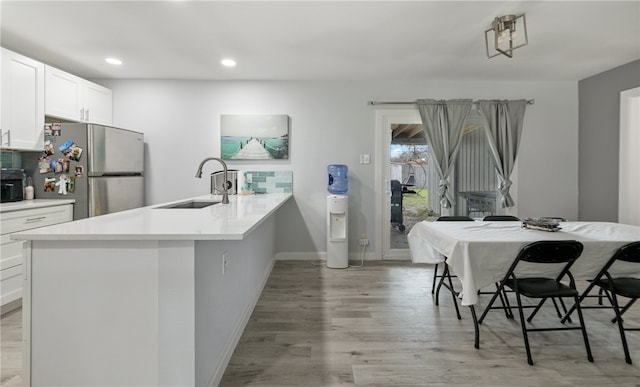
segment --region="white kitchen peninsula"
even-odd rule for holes
[[[273,266],[275,258],[275,211],[293,196],[289,194],[267,194],[251,196],[230,196],[230,204],[218,204],[204,208],[164,209],[162,204],[13,234],[12,239],[31,240],[31,260],[28,261],[25,298],[25,346],[27,350],[27,380],[33,385],[140,385],[217,385]],[[195,198],[199,201],[219,200],[220,196],[207,195]]]

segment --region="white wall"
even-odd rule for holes
[[[517,171],[520,177],[513,189],[513,196],[517,203],[517,214],[521,216],[560,216],[577,220],[578,206],[578,113],[577,82],[517,82],[399,81],[254,82],[145,80],[102,80],[114,93],[114,125],[144,132],[147,145],[146,170],[147,205],[206,193],[209,188],[208,178],[196,179],[194,175],[199,162],[207,156],[219,156],[219,119],[221,114],[287,114],[291,117],[290,160],[263,163],[229,162],[229,167],[238,169],[293,170],[294,199],[283,207],[278,217],[278,237],[276,247],[277,252],[311,252],[325,251],[326,166],[335,162],[349,165],[350,224],[351,252],[358,251],[357,237],[363,233],[374,239],[374,223],[375,107],[366,105],[368,100],[411,101],[418,98],[535,99],[535,105],[529,106],[525,115],[524,133]],[[361,153],[372,154],[372,163],[367,165],[358,164]],[[213,163],[205,167],[205,174],[220,168]]]

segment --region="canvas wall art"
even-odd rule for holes
[[[289,115],[221,115],[220,129],[221,137],[221,158],[225,160],[276,160],[289,158]]]

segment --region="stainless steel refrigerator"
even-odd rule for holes
[[[123,129],[94,124],[46,124],[45,129],[45,148],[40,156],[36,157],[32,170],[35,199],[51,199],[70,198],[75,199],[74,212],[74,220],[140,207],[144,206],[144,137],[142,133]]]

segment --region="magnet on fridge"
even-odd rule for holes
[[[53,155],[55,151],[53,143],[49,140],[47,140],[46,142],[45,140],[44,153],[47,155]]]
[[[61,162],[63,166],[62,168],[62,172],[65,173],[69,173],[70,167],[71,160],[70,162],[70,160],[60,159],[59,158],[59,162]]]
[[[53,123],[52,126],[51,131],[52,129],[52,136],[61,136],[61,124],[59,123]]]
[[[39,172],[42,174],[47,173],[51,171],[51,162],[48,156],[43,156],[38,159]]]
[[[56,182],[55,184],[56,179],[54,178],[45,178],[44,183],[44,187],[43,187],[45,192],[53,192],[55,189]]]
[[[59,177],[58,183],[57,181],[54,185],[58,187],[58,194],[65,195],[67,195],[67,184],[68,180],[67,175],[63,174]]]
[[[71,176],[67,178],[67,188],[66,188],[69,193],[73,193],[75,189],[75,177]]]
[[[61,134],[61,124],[59,123],[48,123],[44,125],[44,135],[47,136],[60,136]]]
[[[58,147],[59,151],[63,153],[65,155],[69,153],[71,147],[75,145],[74,141],[70,139],[66,141],[63,144]]]
[[[84,176],[84,169],[82,165],[77,165],[75,168],[74,172],[74,176],[78,178],[80,178]]]
[[[51,160],[51,169],[52,169],[54,173],[62,173],[63,163],[62,164],[63,159],[53,159],[55,160]]]
[[[80,161],[81,156],[83,151],[83,149],[79,147],[74,144],[70,147],[69,151],[70,152],[66,154],[66,157],[72,160],[76,161]]]

